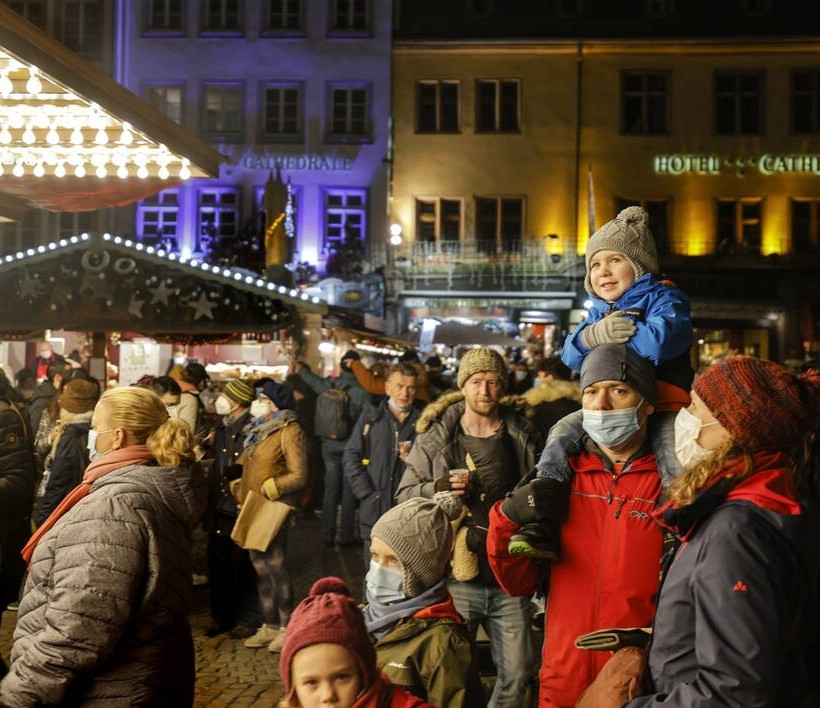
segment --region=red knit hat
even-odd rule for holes
[[[736,441],[754,450],[773,450],[788,451],[798,443],[810,427],[816,425],[820,395],[820,380],[816,375],[800,376],[792,374],[780,365],[753,357],[737,356],[728,358],[711,366],[695,379],[693,389],[715,417]]]
[[[377,674],[375,650],[366,629],[362,613],[351,596],[345,581],[336,577],[327,577],[318,580],[313,585],[308,596],[294,610],[287,627],[285,640],[280,657],[280,673],[284,686],[286,696],[290,693],[292,686],[291,668],[293,657],[302,649],[318,643],[340,644],[353,655],[359,667],[363,687],[368,688],[376,680]]]

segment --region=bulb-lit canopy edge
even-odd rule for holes
[[[0,197],[0,213],[10,211],[3,206],[25,208],[33,206],[58,211],[77,211],[129,204],[189,178],[217,176],[224,157],[208,145],[19,16],[4,4],[0,4]]]

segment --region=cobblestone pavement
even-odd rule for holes
[[[195,707],[249,706],[274,707],[283,694],[278,675],[279,654],[270,654],[266,648],[256,649],[245,648],[241,640],[234,640],[225,635],[209,638],[203,634],[210,623],[207,587],[196,587],[194,591],[193,605],[190,617],[194,638],[197,669]],[[289,534],[289,564],[293,573],[297,602],[306,595],[313,581],[327,575],[336,575],[347,580],[353,594],[358,597],[361,593],[364,571],[360,548],[326,549],[321,542],[320,520],[299,520]],[[0,652],[7,662],[16,613],[6,611],[3,616],[0,628]]]

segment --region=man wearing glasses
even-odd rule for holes
[[[507,376],[506,365],[498,353],[488,348],[477,348],[467,352],[461,361],[457,380],[460,391],[445,395],[427,407],[417,423],[418,436],[406,461],[405,471],[396,494],[398,503],[414,497],[432,498],[436,492],[453,492],[460,496],[469,513],[463,523],[466,527],[466,546],[475,561],[466,573],[460,569],[458,559],[453,559],[458,579],[450,574],[448,586],[458,611],[465,618],[474,638],[479,626],[483,626],[489,637],[494,661],[497,668],[497,681],[489,703],[491,707],[520,706],[529,689],[534,671],[530,627],[532,609],[529,598],[510,598],[498,585],[487,560],[486,540],[490,509],[496,501],[503,499],[534,467],[542,442],[537,430],[513,408],[501,402]]]

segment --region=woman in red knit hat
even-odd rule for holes
[[[335,708],[432,708],[429,704],[390,683],[377,669],[375,649],[366,630],[363,617],[343,580],[333,577],[319,579],[312,587],[308,596],[295,609],[290,620],[280,658],[280,673],[286,694],[280,704],[282,708],[311,708],[331,705]]]
[[[631,708],[654,706],[820,706],[816,679],[820,558],[816,548],[820,532],[817,507],[820,454],[820,379],[815,375],[795,376],[777,364],[750,357],[733,357],[710,367],[693,383],[692,404],[678,414],[675,433],[676,453],[685,469],[670,488],[670,501],[656,512],[657,521],[672,533],[678,545],[665,564],[648,663],[652,690],[626,704]],[[637,650],[625,649],[610,660],[578,705],[602,708],[619,705],[634,697],[636,684],[629,675]],[[606,692],[614,686],[622,687],[621,695]]]

